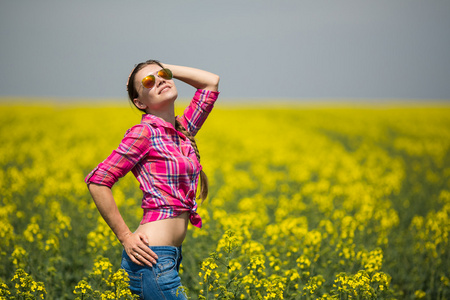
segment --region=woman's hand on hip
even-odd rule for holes
[[[133,262],[137,264],[142,266],[146,265],[151,267],[152,265],[156,264],[157,256],[148,246],[149,243],[146,236],[142,233],[131,233],[124,238],[122,243],[124,248],[126,252]]]

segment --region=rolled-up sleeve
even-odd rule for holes
[[[86,184],[93,183],[107,186],[111,188],[120,178],[124,176],[148,153],[150,146],[150,131],[146,125],[140,124],[128,130],[117,149],[93,170],[88,175],[85,179]]]
[[[185,110],[181,118],[178,119],[183,126],[191,133],[194,137],[200,129],[207,118],[209,114],[212,110],[215,102],[218,98],[219,92],[198,89],[195,94],[189,105]]]

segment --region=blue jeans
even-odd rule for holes
[[[125,251],[123,250],[121,266],[128,274],[130,281],[129,280],[130,289],[133,294],[139,295],[141,299],[147,300],[154,299],[186,299],[181,288],[181,280],[179,276],[179,269],[182,258],[181,247],[167,246],[151,246],[148,247],[158,255],[157,263],[151,267],[138,265],[133,263]]]

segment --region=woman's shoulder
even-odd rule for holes
[[[155,134],[154,128],[149,124],[144,122],[142,122],[140,123],[135,125],[130,128],[126,131],[125,136],[145,137],[149,138]]]

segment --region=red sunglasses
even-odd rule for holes
[[[142,79],[142,86],[148,89],[150,89],[154,87],[156,80],[154,73],[147,76]],[[169,69],[165,68],[162,69],[156,72],[156,74],[157,76],[166,80],[170,80],[173,78],[173,74],[172,73]]]

